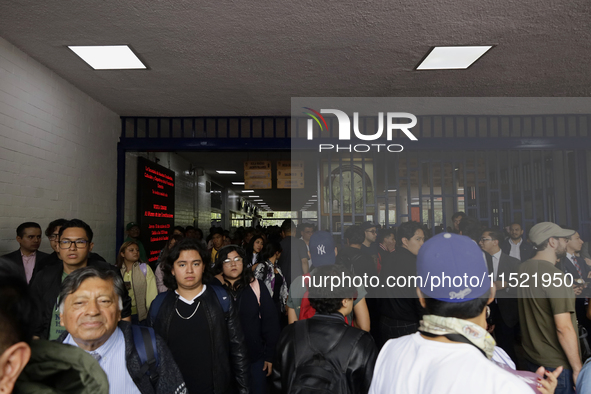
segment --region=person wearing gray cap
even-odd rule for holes
[[[528,367],[533,372],[542,364],[549,370],[553,370],[561,366],[565,367],[558,379],[557,393],[575,393],[573,387],[582,366],[578,343],[578,330],[575,311],[575,296],[572,286],[573,278],[556,267],[556,262],[566,255],[568,240],[575,234],[574,230],[564,229],[553,223],[544,222],[534,225],[528,236],[536,248],[536,254],[530,259],[521,264],[517,282],[513,281],[513,286],[518,286],[518,301],[520,322],[522,329],[522,342]]]

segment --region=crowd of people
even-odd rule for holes
[[[25,222],[15,230],[19,249],[0,258],[0,392],[13,392],[150,393],[385,393],[552,392],[560,393],[591,392],[591,376],[581,348],[581,333],[591,330],[591,285],[591,257],[578,232],[547,222],[535,224],[525,238],[522,225],[514,222],[505,229],[485,227],[460,211],[452,217],[453,227],[435,234],[416,221],[404,222],[392,229],[368,222],[346,228],[343,245],[331,233],[316,230],[315,224],[286,221],[280,226],[235,229],[234,233],[213,226],[206,237],[199,228],[175,226],[157,261],[149,263],[137,223],[126,225],[127,235],[112,265],[93,251],[93,230],[80,219],[52,221],[44,231],[53,251],[50,255],[38,250],[43,236],[39,223]],[[440,277],[481,277],[479,283],[448,281],[435,286],[427,280],[392,284],[391,278]],[[344,280],[316,285],[326,278],[375,278],[362,284]]]

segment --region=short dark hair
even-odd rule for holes
[[[391,235],[397,236],[396,235],[396,229],[392,228],[385,228],[379,230],[377,235],[376,242],[381,243],[383,243],[385,238]]]
[[[468,301],[458,303],[441,301],[422,294],[425,300],[425,308],[428,314],[444,317],[451,317],[461,319],[470,319],[479,316],[487,305],[490,294],[490,289],[485,294],[478,298]]]
[[[397,228],[396,235],[396,240],[399,245],[402,245],[402,239],[405,238],[409,240],[414,236],[417,230],[424,231],[422,226],[419,222],[415,221],[407,221],[409,222],[404,222]]]
[[[467,217],[466,213],[462,211],[459,211],[455,213],[451,216],[452,221],[456,219],[457,217],[461,217],[463,218]]]
[[[281,230],[284,232],[295,232],[296,228],[295,224],[293,223],[291,219],[288,219],[284,220],[281,226]]]
[[[215,227],[216,228],[212,228],[214,229],[210,231],[210,235],[216,235],[218,234],[224,236],[224,232],[223,228],[219,227]]]
[[[467,236],[472,239],[476,242],[479,242],[480,238],[482,234],[482,225],[476,219],[468,217],[463,217],[459,224],[459,231],[462,232],[462,235]]]
[[[111,281],[115,291],[119,299],[118,303],[120,311],[123,309],[122,302],[127,293],[123,280],[118,271],[112,270],[105,270],[90,266],[87,266],[76,270],[68,275],[62,282],[58,298],[59,302],[60,312],[63,313],[64,303],[67,296],[78,290],[78,289],[85,280],[93,278],[98,278],[105,281]]]
[[[36,314],[34,310],[34,305],[29,293],[26,281],[22,278],[9,273],[6,275],[4,270],[0,270],[0,356],[8,348],[17,343],[22,342],[30,343],[33,334],[32,330],[33,324],[32,319]]]
[[[175,226],[173,229],[173,234],[175,229],[176,230],[180,231],[183,235],[184,237],[185,233],[185,228],[184,228],[181,226]]]
[[[50,222],[45,231],[45,236],[50,237],[53,233],[54,232],[56,227],[60,227],[64,225],[64,223],[68,220],[61,218]]]
[[[313,223],[305,222],[299,225],[298,233],[302,233],[300,232],[305,231],[306,228],[310,228],[314,229],[315,225]]]
[[[162,262],[163,281],[165,286],[169,289],[173,290],[177,289],[178,285],[174,276],[171,271],[172,271],[175,261],[179,259],[180,255],[183,251],[188,251],[193,250],[198,252],[205,266],[202,280],[202,284],[208,282],[212,276],[211,267],[211,260],[210,253],[204,249],[201,245],[190,238],[185,238],[176,243]]]
[[[492,240],[495,240],[501,242],[504,240],[504,235],[500,232],[496,230],[491,228],[486,228],[482,233],[483,235],[486,231],[487,232],[489,233]]]
[[[309,301],[311,306],[319,313],[325,314],[338,312],[342,307],[342,301],[345,299],[355,298],[357,294],[356,288],[352,286],[350,281],[343,280],[340,286],[309,286]],[[327,265],[315,268],[311,280],[311,284],[321,284],[322,278],[329,277],[352,277],[352,274],[346,269],[339,265]]]
[[[364,232],[359,225],[355,225],[350,227],[345,231],[345,238],[349,240],[349,244],[361,244],[364,242],[365,238],[365,234]]]
[[[72,220],[67,220],[62,226],[59,231],[59,238],[61,238],[65,229],[70,228],[81,228],[85,230],[87,237],[89,242],[92,242],[93,236],[93,232],[91,228],[88,224],[83,221],[79,219],[70,219]]]
[[[509,224],[509,226],[518,225],[519,225],[520,229],[524,230],[523,229],[523,225],[522,227],[521,223],[517,222],[513,222]]]
[[[26,222],[19,225],[16,230],[16,233],[19,238],[22,238],[26,229],[29,228],[37,228],[41,230],[41,228],[39,224],[35,222]]]

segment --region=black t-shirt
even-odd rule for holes
[[[178,313],[186,318],[192,315],[200,299],[198,297],[193,304],[189,305],[178,299],[176,303],[176,308],[179,312],[174,312],[170,323],[168,345],[183,377],[189,394],[214,394],[213,373],[213,353],[211,335],[206,315],[205,307],[202,303],[193,316],[186,320],[179,317]]]

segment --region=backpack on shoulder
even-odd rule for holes
[[[136,325],[132,325],[133,340],[140,359],[141,364],[140,373],[148,376],[152,387],[156,387],[159,378],[158,369],[160,362],[157,347],[154,328]]]
[[[348,393],[347,370],[350,355],[359,338],[364,333],[359,330],[348,328],[342,336],[336,346],[327,352],[320,352],[310,341],[308,320],[296,322],[294,327],[295,337],[295,352],[295,360],[294,371],[288,392],[292,394]],[[341,351],[337,356],[331,357],[339,347],[338,343],[351,348],[347,351]]]

